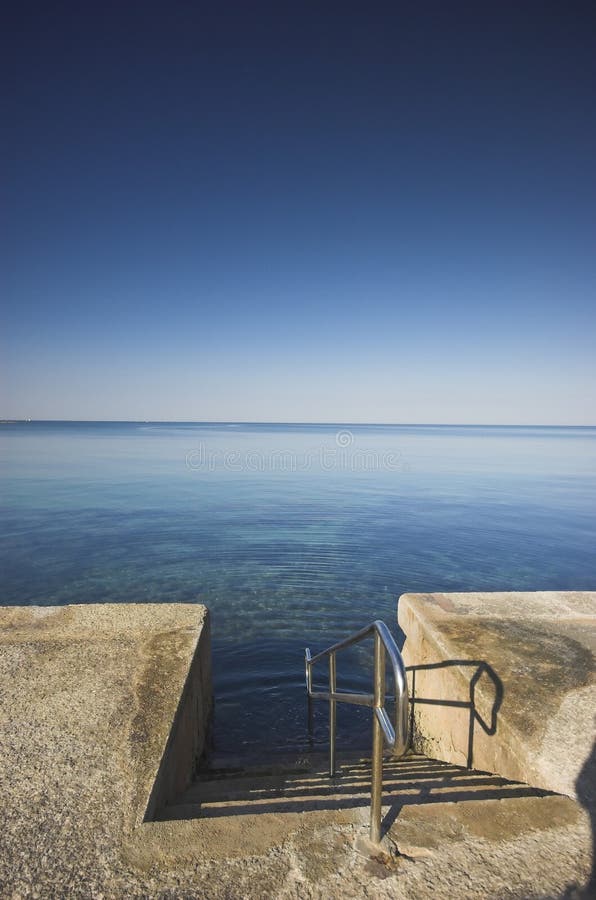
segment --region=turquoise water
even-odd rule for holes
[[[395,628],[396,598],[403,591],[594,589],[596,582],[596,429],[408,426],[341,426],[219,425],[131,423],[25,423],[0,425],[2,469],[1,523],[4,536],[0,553],[3,604],[52,604],[102,602],[205,602],[212,611],[216,702],[215,745],[224,751],[301,748],[307,745],[302,656],[306,644],[317,650],[378,617]],[[347,742],[365,740],[362,711],[340,710],[340,737]],[[360,685],[355,656],[346,662],[343,684]],[[324,740],[324,714],[321,709],[316,720],[315,741]]]

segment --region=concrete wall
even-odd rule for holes
[[[206,740],[211,703],[209,612],[200,604],[119,604],[75,604],[63,607],[0,607],[0,896],[154,896],[149,890],[128,892],[122,879],[135,858],[151,869],[161,857],[161,844],[150,846],[151,834],[164,835],[159,822],[145,821],[188,783]],[[176,839],[176,847],[185,847],[185,839]]]
[[[594,662],[596,643],[596,593],[582,592],[489,593],[402,595],[398,605],[398,621],[406,636],[404,654],[412,697],[413,741],[416,750],[434,758],[490,772],[577,798],[589,806],[596,801],[594,714],[596,710],[596,685]]]
[[[211,654],[210,615],[206,609],[205,616],[164,751],[155,781],[144,816],[144,821],[152,821],[163,807],[172,802],[189,784],[205,751],[211,727],[212,706]]]

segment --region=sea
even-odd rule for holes
[[[211,611],[215,708],[213,750],[224,755],[294,753],[325,746],[327,732],[325,703],[318,702],[309,728],[304,680],[304,647],[316,652],[376,619],[383,619],[402,643],[396,615],[398,596],[404,592],[586,590],[596,588],[596,427],[553,427],[117,422],[33,422],[0,424],[1,493],[0,602],[4,605],[56,605],[76,603],[205,603]],[[339,687],[367,690],[370,683],[370,648],[364,644],[338,659]],[[338,747],[355,748],[370,743],[369,709],[339,708]]]

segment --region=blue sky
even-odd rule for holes
[[[8,155],[3,177],[7,214],[3,217],[2,416],[43,418],[594,424],[596,407],[596,116],[595,11],[589,3],[236,3],[206,4],[180,0],[174,3],[15,4],[6,34]]]

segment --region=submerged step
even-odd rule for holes
[[[256,776],[328,771],[329,759],[328,751],[309,751],[298,754],[276,753],[266,756],[262,754],[256,755],[210,755],[207,763],[200,767],[195,777],[196,782],[212,781],[224,778],[243,777],[249,773]],[[342,753],[342,764],[365,765],[368,761],[364,751],[348,751]]]

